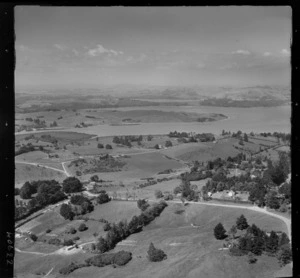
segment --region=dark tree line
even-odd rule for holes
[[[152,221],[158,216],[159,216],[164,209],[167,205],[164,201],[159,203],[155,204],[148,208],[144,211],[138,216],[133,216],[130,222],[125,221],[121,221],[116,224],[112,224],[105,237],[99,237],[97,245],[96,243],[96,248],[98,252],[103,253],[108,251],[114,248],[118,242],[122,241],[130,235],[141,231],[143,227],[147,225]]]

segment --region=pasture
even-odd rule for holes
[[[15,166],[15,181],[16,187],[21,187],[26,181],[43,180],[49,180],[54,179],[58,181],[62,181],[67,177],[64,173],[50,169],[33,165],[20,164],[16,163]]]
[[[222,242],[215,239],[213,233],[213,228],[221,221],[227,230],[234,224],[237,217],[243,213],[248,220],[249,224],[254,223],[261,228],[268,230],[272,229],[285,231],[284,223],[279,220],[254,212],[229,208],[215,207],[200,205],[190,205],[185,207],[180,204],[170,204],[163,212],[160,217],[153,221],[150,225],[145,227],[142,232],[132,235],[116,246],[115,251],[125,250],[133,253],[133,259],[129,264],[121,268],[117,268],[107,267],[99,269],[95,267],[84,268],[74,271],[70,277],[117,277],[170,277],[174,278],[185,277],[227,277],[271,277],[279,268],[276,258],[268,257],[263,255],[259,257],[257,262],[254,266],[249,264],[246,257],[231,257],[226,250],[224,251],[217,250],[222,247]],[[167,259],[159,263],[149,262],[147,258],[147,252],[150,242],[153,242],[155,246],[164,250],[168,257]],[[182,210],[182,214],[175,214],[176,210]],[[191,223],[200,226],[196,228],[191,227]]]

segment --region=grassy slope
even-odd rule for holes
[[[126,240],[134,245],[120,245],[114,250],[127,250],[133,253],[133,259],[125,268],[115,268],[107,267],[99,269],[95,268],[85,268],[75,271],[71,277],[108,277],[170,277],[174,278],[181,277],[246,277],[271,277],[274,272],[279,268],[276,258],[272,258],[264,256],[258,257],[258,262],[254,265],[249,265],[247,261],[247,257],[230,257],[227,251],[219,251],[218,248],[222,247],[222,242],[215,239],[213,235],[213,228],[221,220],[228,230],[235,221],[236,217],[243,213],[249,221],[251,223],[255,222],[259,227],[279,230],[280,228],[285,231],[284,226],[279,220],[270,218],[266,216],[244,210],[237,210],[214,207],[194,206],[185,208],[186,212],[181,215],[174,214],[174,209],[183,209],[182,205],[176,204],[165,209],[161,216],[147,227],[140,233],[131,236]],[[152,263],[147,260],[146,253],[150,242],[154,243],[156,247],[163,249],[168,254],[168,259],[159,263]],[[200,229],[191,228],[190,223],[201,225]]]
[[[15,173],[15,183],[21,185],[25,182],[28,181],[39,180],[43,180],[54,179],[58,181],[61,181],[67,177],[62,173],[51,169],[50,169],[34,166],[35,165],[16,164],[15,167],[16,168]]]

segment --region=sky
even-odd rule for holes
[[[15,78],[16,87],[33,86],[99,87],[105,85],[131,84],[136,85],[158,85],[175,86],[179,85],[226,86],[289,85],[290,81],[291,9],[290,7],[226,6],[206,7],[58,7],[19,6],[15,8],[16,61]]]

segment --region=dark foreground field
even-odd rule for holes
[[[133,258],[126,266],[114,268],[109,266],[101,268],[91,267],[86,267],[75,271],[65,277],[87,277],[91,278],[108,277],[137,277],[170,277],[174,278],[189,277],[238,277],[271,277],[280,268],[275,257],[259,256],[256,264],[250,265],[246,257],[231,257],[227,250],[217,250],[222,247],[223,242],[215,239],[213,233],[213,229],[217,223],[222,222],[227,230],[235,223],[236,218],[243,213],[248,220],[249,224],[255,223],[257,226],[266,230],[286,231],[285,224],[278,219],[259,213],[242,209],[195,205],[170,204],[161,215],[141,232],[132,235],[122,242],[118,244],[114,251],[124,250],[132,252]],[[67,254],[56,254],[44,256],[33,254],[20,253],[16,252],[16,273],[17,277],[34,277],[34,273],[46,273],[52,269],[50,277],[61,277],[58,273],[59,269],[72,261],[81,262],[92,255],[80,252]],[[153,242],[155,246],[164,250],[168,256],[167,260],[157,263],[149,262],[146,256],[150,242]],[[109,219],[110,212],[104,210],[112,210],[113,202],[108,206],[99,207],[99,214]],[[133,204],[128,202],[116,202],[117,207],[122,205],[124,212],[128,209],[129,214],[132,215]],[[192,223],[200,227],[195,228],[191,226]],[[37,252],[43,252],[40,247]],[[33,252],[35,248],[28,249]],[[180,210],[179,214],[174,212]],[[97,214],[97,209],[93,215]],[[127,216],[123,213],[123,217]]]

